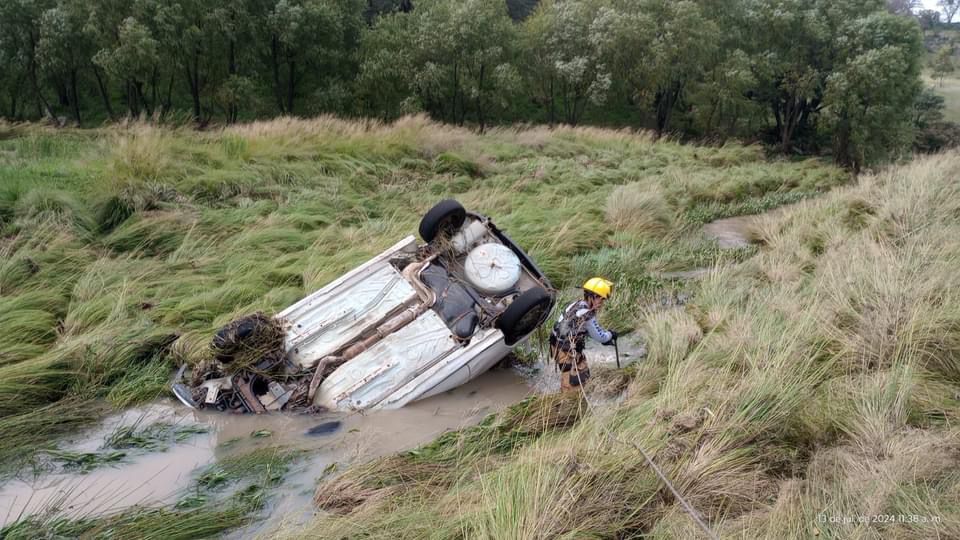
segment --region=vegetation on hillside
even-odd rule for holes
[[[696,147],[655,140],[649,135],[584,128],[496,130],[484,135],[436,124],[422,117],[409,117],[389,125],[322,118],[314,120],[280,119],[202,133],[137,124],[98,130],[68,131],[6,126],[0,141],[0,433],[0,463],[9,469],[53,437],[98,417],[101,397],[119,408],[163,394],[173,366],[204,359],[214,330],[238,316],[257,311],[275,313],[415,230],[421,215],[438,199],[454,196],[471,208],[490,215],[527,249],[559,288],[572,286],[599,271],[622,283],[610,313],[621,325],[635,322],[640,297],[663,284],[652,273],[713,264],[722,254],[697,231],[703,220],[752,207],[763,207],[810,196],[845,182],[847,175],[818,161],[766,161],[759,146]]]
[[[898,157],[913,141],[910,109],[921,88],[919,75],[923,54],[920,27],[914,18],[888,12],[885,0],[540,0],[275,0],[267,2],[208,0],[69,1],[65,0],[13,0],[0,4],[0,75],[0,115],[13,119],[64,118],[85,126],[123,117],[191,118],[200,125],[268,117],[325,113],[392,119],[419,111],[449,123],[485,126],[519,121],[609,124],[697,138],[762,140],[785,154],[831,152],[840,164],[856,168]]]
[[[531,253],[561,289],[599,272],[617,281],[618,291],[604,316],[618,326],[637,327],[647,341],[649,357],[624,372],[597,374],[595,392],[608,395],[626,386],[624,401],[608,405],[550,396],[532,399],[465,431],[450,434],[421,449],[335,474],[318,488],[318,501],[332,511],[290,536],[412,538],[473,536],[500,538],[517,527],[526,537],[644,535],[687,538],[697,531],[631,445],[648,449],[680,490],[722,536],[824,538],[957,536],[960,511],[956,473],[960,326],[955,268],[958,257],[956,154],[927,158],[846,184],[848,175],[819,161],[768,160],[758,146],[696,147],[630,132],[585,128],[496,129],[482,135],[432,122],[419,115],[392,123],[281,119],[201,133],[137,123],[99,130],[71,131],[4,125],[0,142],[0,299],[4,324],[0,326],[0,460],[7,472],[60,435],[98,418],[106,404],[121,407],[161,394],[174,365],[204,358],[213,329],[242,313],[278,310],[409,233],[433,201],[450,195],[491,216]],[[262,498],[241,498],[233,506],[134,511],[99,520],[24,520],[9,531],[152,531],[187,537],[236,525],[261,508]],[[760,247],[725,254],[700,236],[699,226],[711,218],[798,201],[794,208],[766,219],[753,234]],[[661,271],[712,267],[707,277],[684,286],[658,276]],[[830,516],[904,515],[893,522],[829,523]],[[191,515],[208,527],[186,531]],[[676,302],[677,286],[690,295]]]
[[[910,165],[885,171],[763,220],[753,234],[762,247],[756,256],[736,265],[722,260],[694,286],[687,305],[652,305],[640,311],[639,326],[648,342],[650,356],[633,366],[624,400],[613,405],[598,405],[599,395],[550,397],[526,403],[483,425],[448,435],[423,448],[356,467],[317,486],[317,501],[326,512],[307,527],[285,530],[283,537],[415,539],[422,538],[696,538],[700,531],[643,460],[636,446],[646,449],[721,538],[954,538],[960,536],[960,395],[960,285],[955,269],[959,259],[960,156],[952,154],[918,160]],[[530,440],[530,424],[513,427],[511,417],[524,409],[540,435]]]

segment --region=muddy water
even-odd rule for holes
[[[0,487],[0,526],[24,516],[54,508],[71,517],[95,515],[116,511],[135,505],[157,505],[173,503],[182,496],[198,473],[218,459],[264,446],[283,446],[308,450],[307,458],[296,465],[272,497],[267,519],[238,534],[243,537],[274,527],[282,521],[295,523],[310,516],[313,510],[311,502],[316,479],[333,463],[339,467],[378,456],[408,449],[429,441],[445,431],[474,424],[484,417],[524,398],[532,392],[525,379],[514,370],[492,370],[473,381],[447,393],[412,404],[399,410],[349,414],[333,413],[322,415],[235,415],[192,411],[170,401],[161,401],[108,418],[97,428],[72,441],[61,444],[61,448],[77,451],[96,451],[117,426],[139,423],[144,426],[160,421],[185,425],[202,424],[210,429],[164,451],[128,456],[124,462],[103,466],[85,474],[57,472],[11,480]],[[334,432],[320,435],[307,434],[310,429],[331,421],[342,422]],[[258,430],[269,430],[271,436],[258,438],[250,435]]]
[[[704,225],[703,232],[707,238],[715,240],[720,248],[727,249],[745,247],[750,244],[749,234],[757,218],[764,214],[732,217],[717,220]]]
[[[716,241],[719,248],[724,249],[733,249],[750,246],[751,242],[750,237],[753,226],[760,217],[770,214],[769,212],[764,214],[738,216],[716,220],[705,225],[702,230],[703,236],[710,240]],[[695,268],[689,270],[662,272],[658,274],[661,278],[670,279],[693,280],[700,279],[710,272],[709,268]]]

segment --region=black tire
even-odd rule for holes
[[[440,236],[448,235],[457,230],[462,226],[466,218],[466,212],[463,206],[455,200],[451,199],[447,199],[439,202],[424,215],[420,223],[419,230],[420,235],[423,240],[428,243]]]
[[[544,321],[551,309],[554,299],[548,291],[540,287],[535,287],[520,294],[499,317],[495,326],[504,333],[504,341],[508,346],[512,346],[532,332]]]

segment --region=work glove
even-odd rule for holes
[[[608,346],[612,346],[617,340],[618,336],[618,332],[614,330],[610,330],[611,337],[604,345]]]

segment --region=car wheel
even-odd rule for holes
[[[520,294],[507,308],[500,316],[496,323],[496,328],[503,332],[505,342],[509,347],[515,344],[539,326],[547,315],[552,306],[553,296],[546,290],[540,287],[535,287]]]
[[[428,243],[440,236],[447,236],[451,234],[462,226],[466,218],[466,211],[460,203],[452,199],[442,200],[432,208],[423,216],[419,228],[419,232],[422,239]]]

